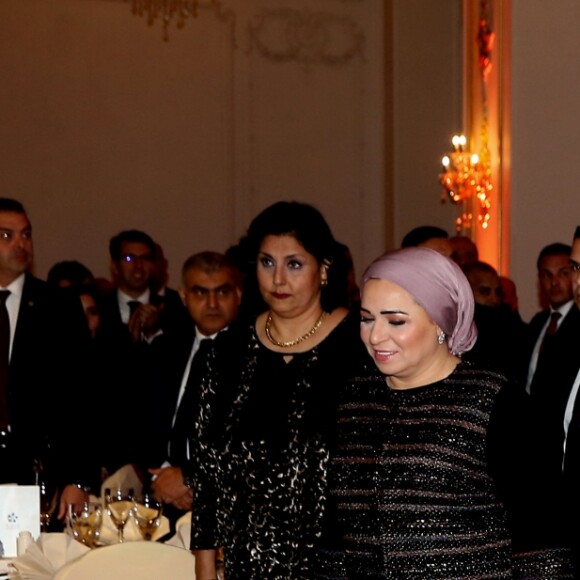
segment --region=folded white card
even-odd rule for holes
[[[0,485],[0,539],[4,547],[5,557],[17,557],[17,539],[20,531],[29,531],[36,540],[40,534],[40,493],[39,486]]]

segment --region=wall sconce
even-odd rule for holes
[[[441,194],[442,204],[448,200],[457,206],[456,229],[459,232],[463,230],[469,230],[473,227],[474,213],[474,208],[478,207],[477,223],[484,229],[488,227],[491,203],[489,197],[493,187],[491,181],[491,168],[488,154],[481,156],[468,150],[466,137],[462,135],[455,135],[452,139],[453,150],[442,158],[443,170],[438,179],[443,187]]]

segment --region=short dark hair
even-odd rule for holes
[[[536,265],[539,271],[541,260],[546,257],[550,256],[563,255],[569,257],[572,249],[570,245],[558,242],[547,245],[539,253]]]
[[[312,205],[295,201],[281,201],[270,205],[254,218],[249,227],[246,235],[240,241],[238,250],[244,256],[243,261],[247,266],[241,268],[248,274],[245,296],[253,299],[251,295],[257,293],[256,266],[257,257],[264,238],[270,235],[278,236],[289,235],[295,238],[307,252],[314,256],[319,265],[328,264],[328,284],[321,289],[321,304],[324,310],[332,312],[337,306],[348,306],[348,265],[344,250],[336,241],[327,222],[320,211]],[[263,302],[256,301],[264,306]]]
[[[491,265],[485,262],[481,261],[476,261],[465,264],[461,268],[466,277],[473,272],[481,272],[493,274],[499,276],[498,271]]]
[[[417,227],[408,232],[404,237],[401,244],[401,248],[415,247],[433,238],[449,238],[448,232],[443,229],[436,226],[430,226],[426,225]]]
[[[98,308],[102,297],[98,289],[93,282],[87,284],[81,284],[77,286],[71,287],[71,292],[74,292],[79,298],[83,295],[88,295],[92,297],[95,301]]]
[[[26,214],[26,211],[22,203],[12,198],[8,198],[0,197],[0,212],[12,212],[22,214]]]
[[[241,276],[237,266],[233,260],[229,256],[213,251],[204,251],[194,254],[187,258],[182,267],[182,278],[184,278],[187,272],[192,269],[197,269],[209,274],[216,272],[222,269],[226,269],[230,270],[234,278],[236,285],[241,286]]]
[[[142,231],[138,230],[124,230],[112,238],[111,239],[109,245],[109,251],[111,259],[118,262],[121,258],[122,244],[127,242],[132,243],[142,243],[148,247],[152,259],[155,259],[157,250],[155,242],[149,235]]]
[[[73,285],[82,285],[94,279],[92,272],[83,264],[74,260],[56,262],[50,269],[47,275],[47,282],[48,282],[58,287],[60,280],[70,280]]]

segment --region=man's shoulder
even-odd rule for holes
[[[580,308],[575,304],[573,304],[569,311],[564,320],[569,319],[576,322],[580,322]]]
[[[55,302],[67,303],[73,300],[66,291],[32,275],[27,273],[25,276],[22,292],[22,299],[31,305],[40,305],[45,303],[54,305]]]
[[[100,296],[98,302],[99,309],[102,317],[107,318],[111,316],[112,314],[116,314],[120,319],[120,313],[117,289]]]
[[[540,311],[533,315],[533,316],[530,320],[529,325],[534,326],[543,325],[547,320],[549,316],[550,310],[548,309],[544,309]]]
[[[569,311],[562,321],[557,334],[564,334],[568,335],[575,340],[578,335],[578,331],[580,330],[580,309],[574,303]]]
[[[23,292],[35,292],[48,294],[55,288],[47,282],[27,272],[25,275],[23,287]]]

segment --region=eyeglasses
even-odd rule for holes
[[[134,263],[146,261],[150,262],[153,261],[151,254],[140,255],[132,254],[126,254],[121,256],[121,261],[128,263]]]
[[[572,272],[576,274],[580,273],[580,263],[575,261],[575,260],[570,259],[569,261],[570,267]]]

